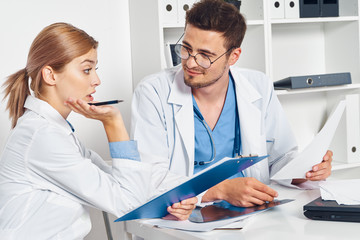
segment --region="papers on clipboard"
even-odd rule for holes
[[[292,160],[275,174],[270,179],[277,180],[288,179],[301,178],[305,178],[305,174],[312,169],[313,166],[321,162],[332,140],[345,108],[346,102],[343,100],[338,103],[338,104],[319,133],[315,137],[311,143],[300,153]]]
[[[165,216],[168,214],[167,207],[172,205],[172,204],[197,195],[212,187],[220,182],[268,157],[269,156],[246,156],[248,157],[232,158],[225,158],[214,164],[208,168],[198,173],[185,182],[164,193],[121,217],[114,221],[116,222],[136,219],[151,218],[160,218]]]

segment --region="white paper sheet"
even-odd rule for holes
[[[313,166],[321,162],[323,157],[328,149],[334,135],[343,113],[346,105],[346,101],[342,100],[338,104],[335,110],[334,110],[321,130],[315,137],[311,143],[300,153],[291,161],[270,178],[274,180],[288,179],[301,178],[305,178],[305,174],[312,169]]]
[[[360,179],[348,179],[346,180],[332,180],[324,181],[320,183],[320,188],[321,196],[323,200],[335,200],[338,204],[353,205],[359,205],[360,203]]]
[[[178,221],[158,219],[143,220],[142,222],[148,224],[163,228],[166,228],[182,230],[199,232],[203,232],[210,231],[214,229],[223,228],[244,228],[246,221],[244,220],[250,216],[248,215],[245,216],[242,216],[237,218],[233,218],[219,221],[216,221],[204,223],[195,223],[188,220],[184,221]],[[253,213],[255,214],[251,214],[251,217],[252,216],[258,213]]]

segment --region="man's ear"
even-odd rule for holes
[[[239,58],[241,54],[241,48],[239,47],[240,48],[236,48],[233,50],[232,51],[229,58],[229,64],[230,66],[235,64]]]
[[[52,85],[50,86],[55,85],[55,80],[54,73],[53,69],[49,66],[45,66],[42,70],[42,76],[46,84],[50,85]]]

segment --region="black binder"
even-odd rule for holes
[[[335,17],[339,16],[339,0],[300,0],[300,18],[315,17]]]
[[[310,88],[317,87],[332,86],[337,85],[350,84],[352,83],[351,78],[351,76],[349,72],[345,72],[343,73],[337,73],[327,74],[313,75],[297,76],[293,76],[274,82],[274,88],[277,89],[289,89]]]
[[[339,15],[339,0],[320,0],[320,16],[323,17],[338,17]]]
[[[300,6],[299,4],[300,10],[300,18],[316,17],[320,17],[320,0],[304,0],[300,0]],[[322,1],[324,0],[321,0]]]

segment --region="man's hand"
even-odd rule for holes
[[[261,205],[268,201],[273,201],[278,195],[276,191],[254,178],[245,177],[243,178],[237,178],[224,181],[209,189],[203,197],[201,202],[208,202],[218,200],[224,200],[235,206],[248,207],[256,205]]]
[[[173,205],[168,207],[167,210],[170,214],[164,217],[164,219],[171,220],[187,220],[192,212],[195,208],[198,201],[197,197],[193,197],[184,200],[178,203],[174,203]]]
[[[318,164],[313,166],[311,171],[307,172],[306,175],[306,179],[308,180],[315,181],[324,180],[328,177],[330,176],[331,172],[332,165],[331,165],[333,153],[329,149],[326,154],[324,156],[322,162]]]
[[[296,185],[305,182],[306,180],[315,181],[324,180],[328,177],[330,176],[332,167],[331,165],[333,153],[329,149],[325,155],[324,154],[323,160],[322,162],[318,164],[313,166],[311,171],[307,172],[306,175],[306,179],[294,179],[292,180],[292,184]]]

